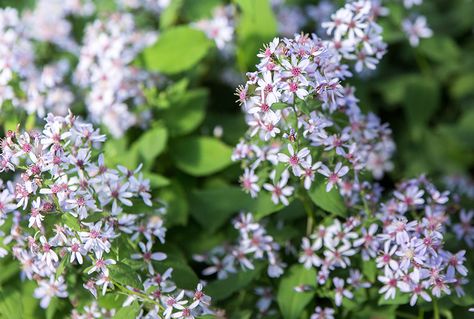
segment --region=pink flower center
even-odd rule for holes
[[[297,165],[299,162],[299,158],[295,155],[294,155],[290,157],[289,161],[290,165]]]

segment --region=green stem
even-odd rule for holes
[[[419,310],[418,319],[424,319],[424,310],[420,309]]]
[[[314,211],[313,213],[311,199],[306,195],[308,194],[303,194],[299,196],[303,204],[303,206],[307,215],[307,224],[306,235],[309,236],[313,231],[315,220]]]
[[[158,302],[150,298],[146,295],[136,291],[128,289],[116,281],[112,279],[109,280],[115,285],[115,286],[119,288],[123,294],[128,296],[131,295],[135,295],[146,301],[155,305],[161,310],[164,310],[163,306]]]
[[[433,299],[433,313],[434,311],[433,316],[434,316],[433,319],[438,319],[442,318],[440,316],[438,303],[437,299]]]

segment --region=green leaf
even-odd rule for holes
[[[105,157],[105,161],[106,165],[110,167],[114,167],[118,165],[122,165],[128,168],[133,170],[137,167],[138,159],[138,151],[137,147],[129,147],[125,138],[119,139],[109,139],[105,144],[103,153]]]
[[[439,107],[440,103],[440,89],[436,80],[424,77],[411,78],[411,79],[405,83],[406,87],[404,101],[404,110],[412,127],[418,127],[427,123]]]
[[[384,307],[375,307],[377,308],[365,307],[362,311],[354,312],[351,316],[351,318],[356,319],[395,319],[397,318],[396,313],[396,306],[386,306]]]
[[[451,38],[444,36],[439,35],[434,37],[426,39],[421,40],[418,49],[422,52],[428,57],[435,61],[441,62],[452,61],[456,61],[460,56],[460,50],[458,46],[455,41]]]
[[[252,282],[254,278],[258,276],[261,271],[261,266],[256,266],[254,270],[239,271],[238,273],[229,275],[227,279],[213,281],[205,288],[208,295],[212,297],[213,300],[218,301],[223,300],[229,297],[236,292],[244,288]]]
[[[171,136],[177,136],[184,135],[193,131],[201,124],[205,117],[205,110],[208,99],[208,91],[204,89],[196,89],[170,98],[171,107],[162,113],[162,117],[168,128]]]
[[[179,16],[179,12],[182,6],[184,1],[182,0],[171,0],[171,2],[161,14],[160,17],[160,29],[163,30],[169,27],[174,24],[177,20]]]
[[[83,223],[95,223],[99,221],[100,220],[102,220],[110,215],[109,213],[103,212],[92,212],[87,218],[82,220]]]
[[[23,319],[23,309],[21,306],[21,296],[18,290],[9,289],[7,290],[0,290],[0,313],[4,318],[13,319]]]
[[[283,208],[283,205],[274,205],[270,199],[270,195],[262,194],[255,199],[244,193],[239,187],[227,186],[193,191],[189,196],[190,207],[194,208],[190,212],[194,218],[207,230],[211,232],[220,227],[228,218],[242,210],[252,212],[257,219],[264,217]]]
[[[167,259],[156,264],[156,270],[161,273],[165,272],[169,268],[173,268],[172,276],[172,280],[176,283],[179,288],[183,289],[194,290],[199,282],[199,279],[192,269],[187,264],[180,261],[173,260]]]
[[[212,17],[211,16],[214,8],[221,4],[221,0],[198,0],[200,1],[192,0],[185,0],[183,8],[183,14],[186,19],[190,21],[196,21],[200,19]]]
[[[188,203],[186,199],[186,193],[185,191],[179,182],[174,180],[169,187],[163,188],[160,192],[160,198],[168,205],[167,209],[166,218],[166,223],[167,227],[178,225],[186,225],[188,220],[189,207]]]
[[[69,258],[69,253],[63,256],[61,261],[57,269],[56,270],[55,278],[58,279],[64,273],[67,262],[68,264]]]
[[[368,261],[363,261],[362,266],[362,273],[367,277],[370,282],[374,282],[376,278],[377,270],[376,264],[374,260],[366,260]]]
[[[236,54],[238,63],[242,71],[245,71],[253,68],[256,63],[258,50],[262,48],[263,44],[270,41],[276,35],[277,29],[277,23],[275,17],[268,0],[236,0],[241,12],[236,31],[237,35],[237,50]]]
[[[116,2],[113,0],[100,0],[102,1],[97,1],[96,5],[95,3],[96,8],[95,8],[98,13],[108,13],[116,11]]]
[[[170,185],[170,180],[163,176],[158,174],[147,172],[143,172],[144,179],[145,178],[150,180],[150,184],[152,188],[157,188],[166,186]]]
[[[139,311],[140,313],[140,308],[137,302],[133,302],[130,306],[126,307],[122,307],[118,310],[114,316],[114,319],[127,319],[134,318],[138,317]]]
[[[139,288],[142,286],[138,278],[137,274],[131,267],[127,265],[122,262],[118,261],[115,265],[108,266],[110,278],[119,283],[123,285],[133,286],[131,287]]]
[[[346,214],[346,207],[343,199],[338,190],[334,187],[330,192],[326,192],[326,183],[323,178],[317,177],[313,185],[308,194],[313,202],[319,207],[326,211],[336,215],[344,217]]]
[[[232,163],[231,159],[232,149],[222,142],[217,139],[209,137],[190,137],[176,141],[172,147],[172,155],[177,167],[188,174],[195,176],[204,176],[213,174],[227,167]]]
[[[474,94],[474,71],[473,73],[469,73],[460,75],[460,76],[453,81],[450,89],[451,95],[452,95],[457,98],[462,98],[470,95],[473,96]]]
[[[108,293],[105,295],[99,294],[98,297],[98,302],[99,306],[108,309],[118,309],[122,307],[123,302],[124,302],[126,297],[122,294],[114,293],[110,292],[112,293]]]
[[[168,74],[176,74],[190,69],[206,55],[212,43],[203,32],[187,26],[180,26],[171,28],[163,32],[159,37],[156,43],[152,46],[147,48],[143,51],[141,56],[144,61],[146,68],[152,71],[156,71]]]
[[[140,137],[135,143],[139,153],[144,160],[147,164],[151,165],[157,157],[159,155],[162,153],[166,146],[168,136],[166,128],[162,124],[157,124],[156,126],[149,130]]]
[[[306,305],[314,298],[314,291],[298,293],[294,291],[294,287],[301,285],[314,285],[316,278],[316,272],[313,268],[309,269],[304,268],[302,265],[294,265],[289,270],[285,276],[281,281],[278,290],[277,301],[284,319],[299,319]]]
[[[50,302],[47,308],[46,309],[46,319],[53,319],[58,309],[58,299],[57,297],[53,297]]]
[[[5,258],[0,265],[0,270],[1,268],[0,275],[0,287],[5,282],[18,273],[20,269],[19,268],[17,263],[12,260],[5,257],[3,258]]]
[[[390,299],[386,300],[384,296],[385,295],[381,295],[378,301],[378,305],[397,305],[408,304],[410,299],[411,295],[406,293],[402,293],[398,291],[394,299]]]
[[[63,213],[65,214],[62,214],[61,218],[64,224],[68,226],[70,228],[75,231],[81,231],[81,228],[79,220],[75,217],[68,213]]]
[[[211,232],[219,227],[231,216],[236,213],[245,206],[245,203],[249,201],[249,197],[238,187],[220,187],[211,189],[198,190],[191,192],[189,199],[190,206],[194,208],[190,212],[194,219],[200,223],[207,230]]]
[[[34,297],[34,291],[38,285],[32,281],[24,281],[21,286],[21,294],[22,296],[21,301],[21,305],[17,305],[22,308],[23,319],[35,319],[42,318],[41,313],[42,315],[43,311],[39,306],[39,300]]]

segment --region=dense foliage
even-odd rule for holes
[[[0,0],[0,123],[2,130],[0,165],[0,318],[283,318],[287,319],[382,318],[470,318],[474,305],[474,182],[471,176],[474,162],[474,2],[465,0],[350,0],[346,1],[268,0]]]

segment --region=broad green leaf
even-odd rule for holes
[[[274,205],[271,194],[267,192],[262,192],[254,199],[252,199],[246,209],[252,212],[254,216],[257,220],[281,210],[285,207],[283,204]],[[291,202],[291,199],[288,201]]]
[[[248,203],[250,197],[245,194],[239,187],[221,187],[217,188],[193,191],[189,196],[190,205],[193,209],[190,212],[194,219],[200,223],[205,229],[211,232],[221,226],[228,218],[237,213],[240,209],[244,209],[245,204]]]
[[[138,278],[137,274],[131,267],[127,265],[122,262],[118,261],[115,265],[110,265],[108,266],[110,278],[115,281],[123,285],[131,286],[136,288],[140,288],[141,284]]]
[[[123,302],[124,302],[126,297],[124,295],[116,293],[108,293],[105,295],[99,294],[98,297],[98,302],[99,306],[108,309],[118,309],[122,307]]]
[[[399,305],[408,304],[410,299],[411,295],[407,293],[402,293],[399,291],[398,290],[394,299],[385,299],[384,295],[381,295],[378,301],[378,305]]]
[[[179,12],[183,4],[184,0],[171,0],[170,4],[167,6],[165,10],[161,13],[160,18],[160,29],[163,30],[169,27],[175,23],[179,16]]]
[[[316,281],[316,272],[313,268],[309,269],[304,268],[302,265],[295,265],[285,272],[286,274],[281,281],[278,289],[277,298],[277,302],[281,311],[283,318],[288,319],[299,319],[306,305],[314,298],[314,291],[308,292],[303,292],[299,293],[294,290],[295,287],[301,285],[314,285]]]
[[[95,223],[109,216],[111,214],[104,212],[91,212],[87,218],[82,220],[83,223]]]
[[[222,142],[217,139],[209,137],[190,137],[177,140],[172,146],[172,156],[177,167],[188,174],[195,176],[204,176],[213,174],[227,167],[232,163],[231,159],[232,149]]]
[[[183,289],[194,290],[199,282],[199,279],[192,269],[186,264],[181,261],[173,260],[169,259],[156,263],[155,269],[161,273],[165,272],[169,268],[173,268],[172,276],[172,280],[176,283],[179,288]]]
[[[114,319],[125,319],[136,318],[140,312],[140,308],[137,302],[133,302],[130,306],[126,307],[122,307],[118,310],[114,316]]]
[[[15,275],[20,271],[19,265],[14,261],[9,258],[5,257],[3,258],[6,258],[2,260],[2,263],[0,263],[0,270],[1,268],[0,275],[0,287],[5,282]]]
[[[366,261],[363,261],[362,266],[362,272],[365,277],[371,282],[374,282],[376,278],[377,273],[377,269],[376,264],[374,260],[370,260]]]
[[[324,179],[320,178],[316,178],[311,189],[308,194],[313,202],[319,207],[326,211],[339,216],[345,216],[347,208],[346,207],[343,199],[338,190],[334,187],[330,192],[326,192],[326,183]]]
[[[135,143],[139,153],[148,165],[151,165],[158,155],[162,153],[166,146],[168,135],[167,130],[162,124],[158,124],[146,132]]]
[[[204,89],[196,89],[174,97],[170,98],[171,105],[169,109],[165,110],[162,115],[164,121],[169,130],[171,136],[177,136],[184,135],[193,131],[201,124],[205,117],[205,110],[208,99],[208,91]]]
[[[186,193],[184,189],[179,182],[175,180],[168,187],[161,189],[159,198],[167,204],[166,223],[167,227],[178,225],[186,225],[188,220],[189,207],[188,203],[186,199]]]
[[[428,57],[438,62],[455,61],[459,58],[460,54],[460,50],[458,46],[455,41],[451,38],[439,35],[439,36],[432,37],[427,39],[422,39],[418,48],[422,52]]]
[[[138,147],[129,147],[125,138],[121,138],[119,139],[108,139],[104,146],[104,150],[105,162],[108,167],[115,167],[118,165],[122,165],[132,170],[136,168],[138,163]]]
[[[143,51],[141,56],[144,61],[146,68],[152,71],[156,71],[168,74],[176,74],[190,69],[206,55],[212,43],[203,32],[187,26],[181,26],[168,29],[160,35],[156,43],[152,46],[147,48]]]
[[[253,69],[257,59],[256,55],[263,46],[264,43],[271,41],[276,34],[277,28],[277,23],[275,17],[268,0],[237,0],[236,2],[241,12],[236,31],[237,35],[237,60],[242,71]]]
[[[196,21],[200,19],[206,18],[210,18],[214,9],[215,8],[222,3],[221,0],[198,0],[200,1],[192,0],[184,0],[183,13],[184,17],[190,21]]]
[[[256,265],[254,270],[242,270],[237,273],[229,275],[227,279],[213,281],[205,287],[205,290],[208,295],[212,297],[213,300],[218,301],[223,300],[229,297],[236,292],[244,288],[252,282],[254,278],[258,276],[261,271],[261,267]]]
[[[255,199],[244,193],[239,187],[229,186],[192,191],[189,197],[192,216],[208,231],[212,231],[220,227],[228,218],[242,210],[252,212],[257,219],[264,217],[283,208],[283,205],[274,205],[271,201],[269,195],[262,194]]]
[[[454,80],[451,85],[450,91],[453,96],[457,98],[462,98],[466,96],[473,95],[474,95],[474,71],[473,73],[469,73],[463,74]]]
[[[26,281],[22,283],[21,290],[21,306],[23,315],[22,319],[37,319],[42,318],[41,313],[43,312],[39,305],[39,300],[34,297],[34,291],[38,285],[32,281]]]
[[[356,319],[396,319],[396,306],[386,306],[382,307],[378,307],[374,308],[368,307],[365,308],[361,311],[354,312],[351,316],[351,318]]]
[[[99,1],[96,1],[98,2],[94,5],[96,6],[95,8],[97,12],[102,14],[105,13],[109,13],[115,11],[117,8],[116,1],[112,0],[103,0]]]
[[[170,184],[170,180],[163,176],[158,174],[146,172],[143,172],[143,177],[150,180],[150,184],[152,188],[158,188],[162,187],[167,186]]]
[[[440,101],[440,89],[438,83],[434,80],[423,77],[416,78],[413,78],[405,83],[406,86],[404,100],[404,110],[410,123],[414,127],[419,127],[427,123],[439,107]]]
[[[12,319],[23,319],[23,310],[21,300],[21,295],[18,290],[14,290],[10,288],[0,289],[0,315],[5,318]]]
[[[63,213],[65,214],[62,214],[61,218],[64,224],[68,226],[70,228],[75,231],[81,231],[81,228],[79,220],[75,217],[68,213]]]

